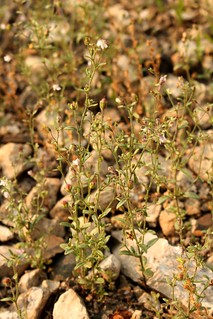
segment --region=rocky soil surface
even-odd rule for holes
[[[26,194],[24,201],[29,210],[34,208],[33,198],[39,193],[38,182],[34,178],[38,168],[37,163],[42,163],[45,173],[43,184],[46,191],[43,198],[42,209],[42,217],[33,230],[34,241],[43,236],[44,244],[42,255],[46,269],[34,268],[23,258],[16,268],[19,278],[18,282],[19,294],[17,302],[18,306],[26,311],[26,319],[63,319],[67,318],[80,319],[123,319],[157,318],[154,309],[159,309],[164,297],[172,300],[172,289],[167,280],[178,268],[178,257],[181,253],[178,234],[175,227],[176,215],[170,211],[168,202],[158,203],[150,201],[146,219],[148,227],[156,232],[156,235],[146,233],[145,242],[158,237],[159,239],[146,253],[147,262],[154,274],[144,287],[140,266],[136,258],[119,254],[123,240],[122,222],[116,217],[122,217],[123,212],[116,209],[117,205],[115,190],[112,186],[104,189],[99,198],[99,209],[103,210],[112,202],[112,211],[106,219],[110,226],[107,231],[111,236],[109,243],[109,251],[100,265],[103,270],[113,274],[114,287],[107,286],[108,295],[101,300],[94,298],[78,284],[72,274],[75,264],[75,257],[71,254],[65,255],[60,245],[68,240],[69,232],[61,223],[69,220],[69,211],[66,205],[70,198],[66,185],[72,178],[72,170],[65,164],[66,179],[57,171],[58,157],[53,146],[52,135],[57,134],[56,125],[58,119],[56,113],[48,110],[48,101],[40,103],[34,116],[34,129],[38,150],[33,149],[30,144],[32,138],[25,114],[27,108],[41,102],[33,86],[39,85],[39,79],[48,79],[41,57],[29,47],[24,52],[25,58],[24,63],[31,68],[33,78],[29,80],[20,71],[16,57],[18,45],[15,36],[15,23],[21,18],[15,13],[19,7],[10,0],[4,8],[0,30],[1,45],[0,52],[0,168],[1,176],[16,182],[16,188],[20,189]],[[208,20],[208,4],[213,6],[212,1],[201,1],[200,5],[192,1],[186,1],[180,24],[170,1],[161,1],[163,8],[157,6],[157,1],[133,1],[108,1],[102,18],[108,21],[108,28],[102,36],[114,39],[114,47],[120,47],[112,66],[111,75],[115,80],[102,92],[98,92],[96,98],[103,97],[110,100],[114,89],[115,94],[120,96],[129,90],[139,95],[138,113],[143,118],[142,105],[146,110],[155,102],[148,93],[153,84],[153,76],[147,72],[150,64],[151,54],[159,59],[160,74],[167,74],[165,88],[170,90],[173,99],[177,101],[181,93],[178,85],[180,76],[187,80],[187,71],[193,80],[195,86],[194,111],[197,115],[198,134],[205,134],[207,138],[189,149],[185,155],[188,160],[187,175],[180,171],[177,177],[180,188],[184,191],[190,191],[196,194],[195,198],[188,198],[181,201],[180,205],[186,212],[184,223],[188,226],[184,236],[184,245],[191,243],[204,244],[205,232],[212,230],[212,191],[213,133],[212,124],[213,110],[212,105],[213,99],[212,80],[213,61],[212,22]],[[22,252],[19,235],[14,229],[14,223],[8,215],[8,194],[3,192],[0,198],[0,298],[11,297],[10,283],[14,284],[14,270],[8,262],[12,253],[19,256]],[[57,43],[61,37],[69,37],[69,25],[67,19],[72,17],[71,8],[76,1],[65,1],[63,6],[57,8],[56,16],[64,17],[53,35],[52,43]],[[213,250],[209,249],[202,253],[206,264],[197,272],[198,288],[200,292],[204,288],[203,277],[212,278],[213,260]],[[137,172],[137,177],[141,184],[141,189],[133,188],[132,199],[133,204],[140,208],[143,204],[144,185],[148,185],[149,179],[141,167]],[[117,122],[119,126],[127,129],[129,124],[121,110],[109,104],[105,110],[105,121]],[[0,302],[0,319],[19,318],[14,302]],[[205,318],[213,318],[213,287],[209,286],[205,293],[201,304],[208,309]],[[188,294],[181,281],[176,284],[175,295],[187,309]],[[102,178],[107,178],[108,168],[112,166],[112,158],[110,153],[104,152],[101,170]],[[172,115],[173,109],[166,97],[161,106],[161,120]],[[171,169],[170,162],[163,153],[158,155],[163,167],[162,173],[165,178]],[[133,37],[137,38],[137,50],[144,76],[138,77],[138,67],[135,63]],[[94,172],[97,168],[97,154],[93,149],[86,165]],[[77,96],[72,88],[67,87],[64,93],[67,100],[60,102],[64,105]],[[190,32],[185,59],[182,61],[183,40]],[[75,143],[75,136],[70,137],[64,133],[63,139],[71,143]],[[176,318],[167,310],[160,318]],[[189,272],[195,270],[195,263],[191,260]],[[130,247],[136,244],[129,238],[126,243]],[[90,201],[94,201],[96,189],[90,195]],[[75,47],[81,55],[83,44]],[[159,301],[154,298],[152,292],[159,293]],[[129,28],[133,21],[135,30]],[[100,82],[98,75],[94,86]],[[197,180],[191,184],[191,176]],[[89,186],[85,178],[85,189]],[[163,191],[167,195],[167,185]],[[186,72],[184,63],[188,63]],[[29,81],[35,81],[31,87]],[[51,128],[51,134],[45,128]],[[37,158],[31,161],[35,153]],[[150,159],[147,153],[147,164]],[[189,155],[193,149],[193,156]]]

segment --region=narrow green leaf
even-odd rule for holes
[[[103,218],[108,215],[111,210],[111,207],[110,207],[106,209],[105,208],[104,212],[101,213],[98,217],[99,220]]]
[[[157,203],[159,205],[163,203],[170,198],[168,195],[164,195],[160,197]]]
[[[187,168],[183,168],[179,170],[183,173],[185,173],[183,174],[190,178],[191,181],[193,181],[193,176],[192,172],[188,169]]]
[[[153,238],[155,239],[152,239],[149,241],[148,242],[146,245],[147,249],[148,249],[154,245],[158,240],[158,238]]]
[[[192,192],[187,192],[182,196],[186,198],[199,199],[199,197],[196,193]]]
[[[126,198],[122,198],[124,199],[120,200],[116,207],[116,209],[117,209],[122,206],[123,206],[126,201]]]
[[[132,252],[128,250],[122,250],[118,253],[121,255],[126,255],[133,256]]]
[[[4,302],[13,301],[12,297],[7,297],[0,299],[0,301]]]

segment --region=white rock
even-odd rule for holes
[[[41,57],[37,56],[27,56],[27,58],[25,60],[25,64],[28,69],[30,72],[31,79],[33,82],[33,84],[38,85],[40,80],[44,78],[47,74],[47,69],[44,62]]]
[[[149,224],[150,225],[154,227],[158,226],[157,225],[158,218],[160,214],[161,209],[161,205],[154,204],[150,203],[148,203],[147,208],[147,215],[146,220]]]
[[[170,93],[173,98],[177,98],[181,96],[182,96],[183,92],[179,84],[180,81],[178,77],[171,74],[170,73],[167,77],[166,82],[164,85],[164,87],[167,91],[168,89]]]
[[[175,228],[176,214],[165,210],[162,210],[160,214],[159,221],[160,226],[164,235],[167,237],[168,236],[173,236],[175,232]]]
[[[70,168],[66,176],[64,181],[63,182],[60,190],[62,195],[64,195],[64,196],[69,194],[69,190],[68,187],[73,187],[77,186],[78,182],[78,180],[75,172]],[[88,188],[89,182],[89,178],[85,175],[82,173],[80,173],[81,186],[82,186],[84,193],[86,193]]]
[[[20,319],[17,313],[17,312],[7,310],[3,309],[0,309],[0,319]]]
[[[44,182],[44,184],[38,186],[38,185],[32,188],[32,189],[29,193],[26,198],[26,203],[27,207],[33,211],[38,207],[38,205],[42,203],[42,209],[44,209],[48,211],[56,204],[57,200],[57,194],[61,183],[59,179],[57,178],[46,178]],[[44,191],[46,192],[42,195],[43,190]]]
[[[211,104],[206,104],[208,105],[197,106],[194,112],[197,118],[199,126],[203,129],[207,129],[212,127],[212,123],[211,122],[213,118],[213,108]]]
[[[195,177],[191,171],[185,168],[185,170],[179,171],[177,174],[176,181],[177,179],[177,184],[181,189],[184,192],[191,191],[196,193],[197,189],[196,190],[196,185],[194,183]]]
[[[49,297],[59,288],[60,284],[59,282],[55,281],[48,280],[44,280],[41,286],[39,287],[34,287],[30,288],[27,292],[21,294],[18,298],[18,304],[20,308],[26,311],[27,318],[30,319],[40,319],[41,317],[42,310],[43,310]]]
[[[194,150],[193,155],[189,158],[189,162],[188,163],[191,170],[193,171],[200,177],[206,181],[212,179],[213,173],[213,169],[212,165],[213,159],[213,145],[209,143],[210,144],[204,144],[200,146],[194,148]]]
[[[68,194],[58,201],[55,206],[51,209],[50,213],[50,217],[56,220],[57,221],[68,221],[68,217],[70,216],[69,205],[72,206],[73,202],[71,199],[71,195],[69,194]]]
[[[49,140],[53,140],[53,137],[56,141],[57,139],[58,144],[62,146],[65,143],[68,148],[74,140],[70,140],[70,137],[65,130],[58,132],[57,127],[58,129],[58,113],[53,109],[54,110],[49,110],[43,109],[36,117],[36,126],[40,135],[45,139],[49,138]],[[48,131],[47,128],[51,130],[51,132]]]
[[[65,233],[65,231],[64,227],[60,225],[60,223],[56,220],[51,219],[44,217],[35,224],[34,228],[33,228],[31,233],[31,237],[35,240],[39,238],[44,235],[49,234],[54,235],[60,237],[64,237]]]
[[[4,226],[0,225],[0,242],[4,242],[8,241],[14,237],[14,235],[10,230],[9,228]]]
[[[27,161],[28,156],[32,153],[32,149],[29,145],[25,144],[8,143],[0,147],[0,167],[1,167],[3,171],[3,175],[8,178],[11,179],[18,176],[19,175],[29,168],[32,167],[32,163],[28,162]]]
[[[181,271],[178,270],[178,263],[177,258],[181,257],[181,248],[176,246],[171,246],[166,239],[159,238],[157,242],[150,248],[145,256],[147,259],[147,265],[154,273],[152,277],[147,280],[147,284],[150,288],[159,292],[168,298],[172,300],[172,289],[166,280],[168,279],[172,280],[174,275]],[[113,253],[121,262],[121,271],[123,273],[134,281],[140,283],[142,278],[142,274],[140,264],[138,258],[120,254],[120,250],[122,250],[122,244],[119,244],[114,248]],[[200,293],[204,287],[207,281],[206,276],[210,279],[212,278],[212,272],[209,268],[205,267],[201,269],[197,269],[197,274],[195,277],[197,289]],[[175,287],[175,298],[181,301],[183,305],[187,307],[188,297],[188,292],[183,288],[184,282],[178,280]],[[204,297],[202,301],[202,306],[209,308],[209,313],[213,315],[213,287],[211,286],[205,290]],[[188,267],[189,276],[193,275],[196,268],[195,262],[191,261]],[[158,237],[150,233],[146,233],[144,240],[145,245],[151,240]],[[116,231],[111,234],[122,243],[123,234],[122,231]],[[135,241],[130,239],[126,239],[126,243],[128,247],[133,247],[137,250]],[[140,238],[140,233],[136,230],[137,237]]]
[[[89,315],[88,314],[85,306],[82,300],[73,289],[69,289],[69,290],[61,295],[56,303],[55,303],[53,311],[53,319],[65,319],[69,318],[78,319],[89,319]]]
[[[104,270],[104,279],[105,279],[109,282],[113,281],[117,279],[120,273],[121,264],[119,259],[117,258],[112,254],[111,254],[101,262],[99,266],[100,266],[100,269]]]
[[[116,194],[114,187],[108,186],[101,190],[100,193],[96,190],[89,195],[86,199],[87,202],[90,203],[94,203],[96,206],[97,200],[98,197],[98,209],[101,209],[99,210],[104,211],[106,208],[111,207],[112,210],[115,209],[116,205],[117,205]]]
[[[23,275],[22,276],[19,281],[19,290],[21,293],[26,291],[32,287],[39,286],[40,286],[43,280],[47,279],[46,273],[40,269],[33,269],[35,270],[28,271]]]
[[[22,254],[23,253],[21,249],[18,249],[14,246],[12,246],[0,245],[0,278],[9,276],[9,277],[14,275],[14,273],[12,267],[9,267],[7,263],[7,260],[10,259],[10,251],[14,254],[18,255],[18,256]],[[22,274],[27,267],[29,265],[25,262],[27,261],[23,259],[24,260],[20,260],[20,264],[16,267],[16,269],[19,275]]]

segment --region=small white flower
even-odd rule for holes
[[[0,186],[6,186],[7,185],[7,181],[3,179],[1,180],[0,181]]]
[[[3,191],[3,197],[7,199],[8,199],[10,195],[9,194],[6,190],[4,193]]]
[[[80,160],[78,158],[72,161],[72,165],[77,166],[78,167],[80,163]]]
[[[109,48],[108,47],[107,41],[103,39],[99,39],[96,44],[98,48],[100,48],[102,50]]]
[[[115,100],[116,103],[121,104],[122,102],[120,98],[118,96]]]
[[[6,24],[5,23],[1,23],[0,25],[0,29],[3,30],[7,29],[6,28]]]
[[[161,77],[159,81],[159,85],[161,86],[165,83],[167,79],[167,75],[165,75]]]
[[[58,84],[53,84],[52,89],[53,87],[53,91],[61,91],[61,86]]]
[[[6,63],[7,63],[11,62],[12,58],[9,54],[8,54],[3,57],[3,58]]]
[[[160,144],[163,144],[167,142],[167,140],[163,132],[159,137]]]

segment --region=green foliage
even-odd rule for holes
[[[146,96],[132,86],[126,73],[121,86],[116,76],[117,69],[113,64],[120,53],[118,40],[109,35],[108,41],[102,39],[102,34],[111,34],[109,24],[104,14],[104,7],[108,1],[80,1],[72,5],[70,10],[64,6],[63,1],[43,1],[33,1],[27,6],[25,1],[16,1],[17,13],[20,17],[12,27],[16,29],[16,63],[13,67],[19,71],[36,97],[35,106],[26,107],[23,121],[29,132],[29,144],[32,148],[34,154],[26,160],[35,169],[31,174],[36,183],[37,192],[29,208],[26,204],[26,194],[19,189],[18,181],[1,178],[1,193],[8,202],[7,211],[12,222],[12,228],[20,241],[19,245],[23,253],[17,255],[11,252],[7,262],[14,272],[13,282],[9,282],[13,297],[1,300],[15,302],[19,317],[24,318],[17,305],[18,291],[18,277],[16,268],[20,260],[30,262],[32,268],[45,268],[47,261],[44,256],[45,242],[43,234],[36,240],[33,235],[34,230],[45,214],[44,201],[48,194],[45,188],[45,170],[37,156],[40,146],[34,117],[45,108],[49,117],[54,119],[54,124],[47,128],[47,138],[54,148],[57,158],[58,165],[57,169],[66,183],[70,201],[65,204],[69,212],[69,220],[60,224],[66,227],[69,237],[67,241],[61,245],[65,254],[73,254],[77,262],[73,273],[81,286],[102,297],[106,292],[107,281],[101,264],[109,250],[110,235],[108,229],[110,217],[116,212],[121,212],[123,217],[117,219],[121,222],[123,234],[123,244],[120,253],[138,259],[144,285],[153,274],[146,255],[158,239],[145,240],[148,233],[154,233],[147,222],[147,213],[150,203],[161,205],[170,205],[170,211],[176,215],[175,229],[182,251],[178,261],[180,270],[171,278],[166,278],[174,293],[171,301],[165,300],[159,308],[159,294],[151,294],[154,301],[152,308],[158,318],[162,318],[164,309],[174,311],[174,318],[191,318],[198,313],[204,313],[202,302],[206,289],[211,285],[210,278],[204,278],[205,284],[203,291],[197,289],[196,274],[203,263],[202,252],[210,247],[211,231],[206,232],[203,243],[191,243],[186,247],[184,239],[186,231],[186,212],[179,203],[188,199],[199,199],[199,195],[190,188],[199,181],[199,176],[195,177],[188,167],[188,162],[193,155],[195,147],[204,140],[195,110],[195,85],[190,73],[191,61],[187,54],[189,35],[185,33],[184,42],[184,53],[181,57],[180,65],[186,73],[187,82],[180,76],[178,86],[182,93],[174,100],[169,89],[164,90],[166,75],[160,76],[157,58],[152,57],[149,70],[153,83]],[[142,80],[142,70],[137,40],[131,23],[130,37],[134,47],[125,49],[133,65],[137,67],[138,81]],[[188,294],[187,315],[175,295],[175,286],[181,283]],[[113,119],[106,121],[105,114],[107,104],[119,111],[126,125],[122,125]],[[183,24],[184,2],[180,0],[174,2],[177,24]],[[106,207],[101,206],[101,196],[111,187],[113,196]],[[181,188],[177,176],[181,171],[189,179],[189,185],[187,190]],[[173,111],[172,115],[161,116],[160,109],[165,98]],[[36,71],[25,59],[29,52],[39,60],[39,66]],[[105,152],[111,154],[112,165],[108,167],[108,173],[102,174]],[[201,47],[201,39],[199,33],[196,38],[197,48],[196,52],[200,62],[204,51]],[[87,165],[94,150],[96,155],[95,169]],[[164,1],[150,1],[163,12]],[[191,260],[197,264],[193,276],[189,270]],[[70,171],[72,181],[66,180],[66,168]],[[4,100],[4,110],[8,111],[8,101]],[[211,175],[206,182],[212,187]],[[145,105],[147,95],[152,103]],[[165,162],[171,167],[165,169]],[[64,35],[60,30],[67,30]],[[142,112],[137,111],[140,105]]]

